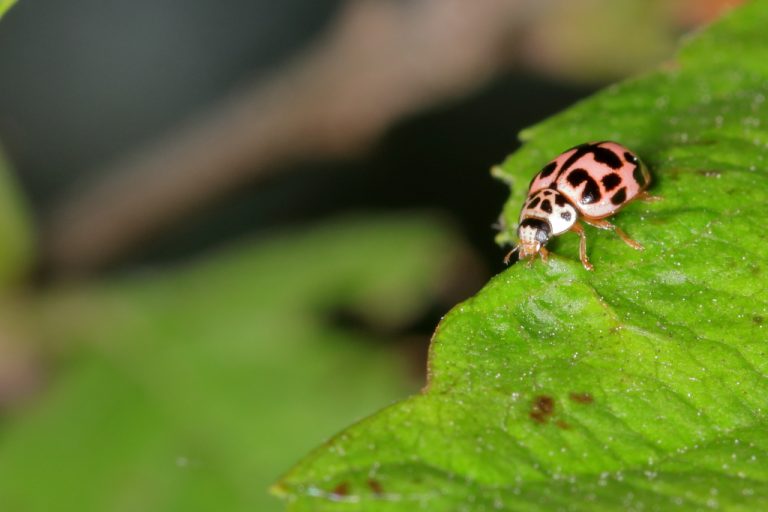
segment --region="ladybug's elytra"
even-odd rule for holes
[[[643,250],[642,245],[631,238],[619,228],[605,219],[614,214],[630,201],[637,199],[649,201],[661,199],[646,192],[651,180],[649,170],[632,151],[615,142],[604,141],[579,145],[563,153],[545,166],[533,179],[530,185],[527,198],[521,212],[517,231],[519,242],[505,257],[505,263],[516,253],[519,259],[534,259],[539,253],[545,262],[549,253],[545,246],[551,237],[571,230],[580,236],[580,259],[586,270],[594,270],[586,255],[586,236],[579,219],[601,229],[614,230],[625,243],[637,250]]]

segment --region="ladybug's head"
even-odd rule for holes
[[[551,233],[551,226],[546,220],[535,218],[526,218],[520,222],[517,233],[519,238],[518,255],[519,259],[524,259],[531,258],[537,255],[549,240]]]

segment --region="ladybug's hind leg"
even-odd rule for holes
[[[612,230],[629,246],[637,250],[643,250],[644,248],[640,243],[631,238],[622,230],[618,227],[604,219],[592,219],[584,218],[585,222],[597,228],[608,230]]]
[[[581,262],[585,269],[589,271],[593,271],[594,269],[593,265],[589,261],[586,252],[586,235],[584,231],[583,227],[578,221],[571,227],[571,231],[572,231],[578,234],[580,238],[579,253]]]
[[[657,202],[663,200],[663,196],[653,195],[645,191],[641,191],[634,199],[639,200],[645,202]]]

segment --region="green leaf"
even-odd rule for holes
[[[17,0],[0,0],[0,20],[4,15],[8,9],[15,4]]]
[[[83,288],[60,290],[24,308],[0,307],[2,332],[31,332],[44,343],[55,369],[46,392],[31,406],[3,415],[0,425],[0,511],[145,511],[280,510],[280,502],[267,492],[275,474],[344,425],[415,390],[418,384],[409,376],[403,355],[375,336],[333,323],[332,311],[356,307],[372,321],[393,325],[409,321],[433,300],[458,245],[439,223],[411,217],[384,219],[352,219],[231,249],[174,271],[152,272]],[[392,257],[391,248],[397,246],[397,258]]]
[[[34,257],[33,228],[24,198],[13,175],[1,152],[0,155],[0,290],[18,282],[21,278],[25,276],[30,267]],[[2,15],[2,6],[0,6],[0,15]]]
[[[562,150],[589,140],[618,140],[637,151],[656,175],[650,192],[665,197],[660,203],[630,203],[614,221],[647,247],[642,253],[632,250],[611,233],[588,228],[589,251],[596,270],[588,273],[579,264],[576,235],[564,235],[555,245],[551,264],[515,265],[491,281],[478,295],[453,309],[438,326],[431,350],[428,390],[353,426],[307,457],[278,483],[275,491],[286,496],[292,510],[704,510],[768,510],[768,310],[766,225],[768,221],[768,38],[768,2],[756,1],[738,9],[690,41],[681,51],[677,62],[647,76],[610,88],[521,134],[527,143],[496,172],[515,190],[503,213],[508,228],[500,240],[510,239],[528,182],[541,167]]]

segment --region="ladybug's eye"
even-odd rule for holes
[[[633,164],[637,164],[638,162],[638,158],[633,154],[625,151],[624,156],[626,161]]]

